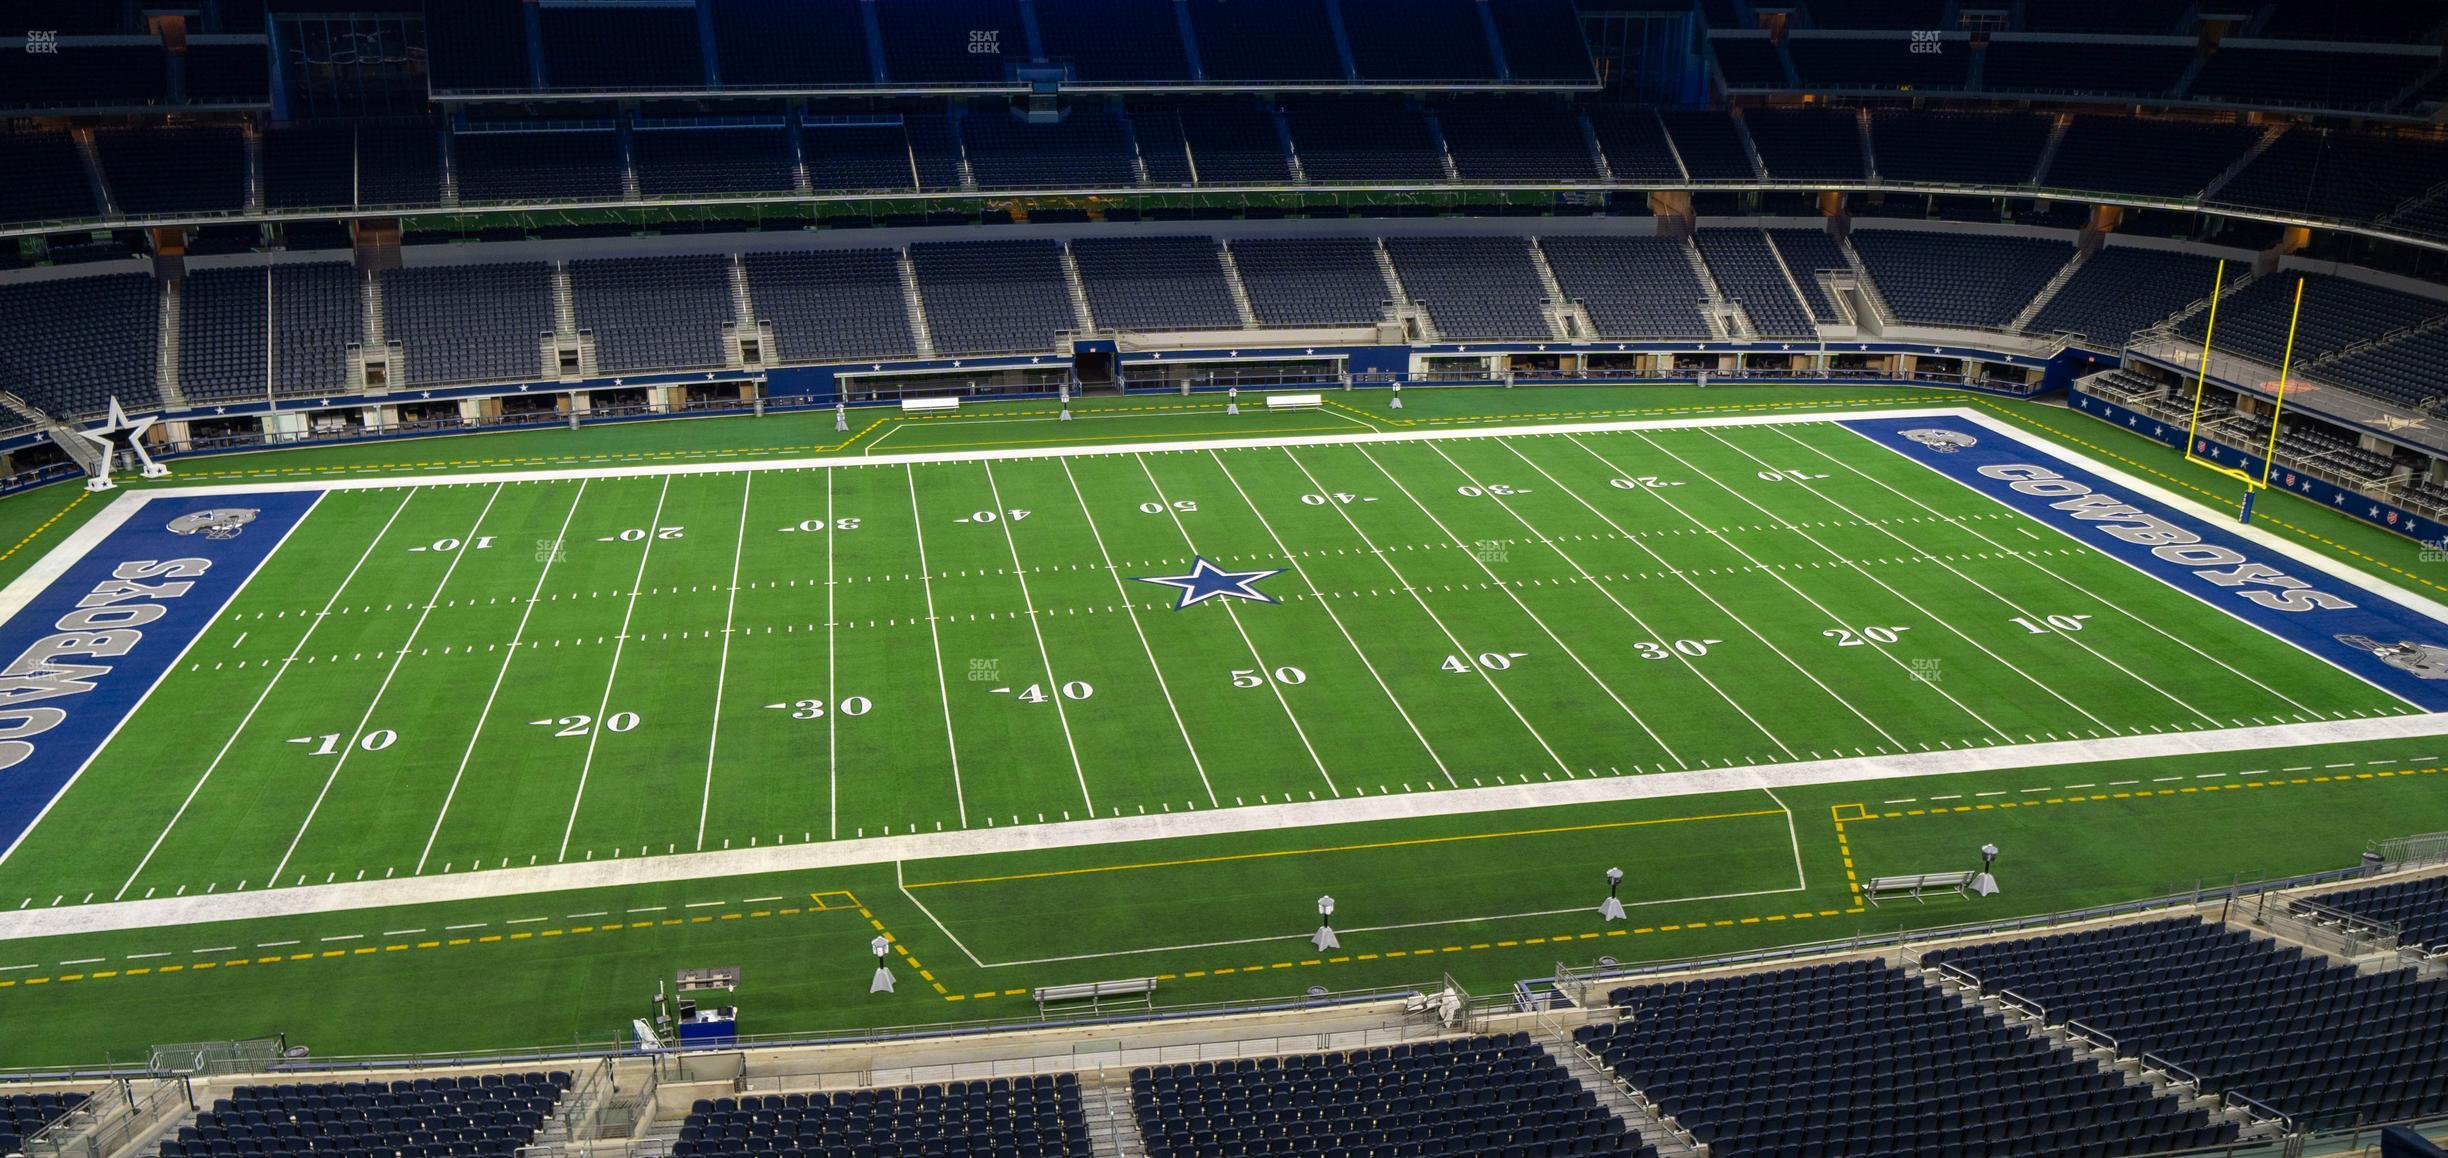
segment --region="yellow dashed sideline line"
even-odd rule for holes
[[[80,490],[68,503],[4,552],[0,552],[0,561],[6,560],[42,534],[84,501],[94,492]]]
[[[0,989],[36,985],[196,971],[215,968],[351,957],[394,952],[411,952],[468,945],[555,938],[570,935],[602,934],[656,926],[657,922],[639,921],[625,925],[615,922],[599,925],[540,930],[447,939],[306,952],[181,965],[175,964],[110,971],[17,979],[0,979]],[[855,896],[845,890],[814,893],[808,906],[725,914],[722,919],[750,919],[807,915],[853,909],[868,915]],[[686,922],[676,918],[660,921],[661,926],[674,926],[715,920],[701,915]]]
[[[1232,854],[1174,860],[1057,870],[942,881],[907,883],[905,889],[969,885],[1171,867],[1178,867],[1283,857],[1361,851],[1518,837],[1551,835],[1681,823],[1778,815],[1782,812],[1771,809],[1745,812],[1600,823],[1492,833],[1470,834],[1365,843],[1338,846]]]

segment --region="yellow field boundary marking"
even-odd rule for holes
[[[0,560],[6,560],[42,534],[82,503],[94,492],[80,490],[69,502],[5,551],[0,553]]]
[[[905,884],[904,889],[958,886],[1162,868],[1197,866],[1240,861],[1457,843],[1463,842],[1552,835],[1682,823],[1783,815],[1780,809],[1599,823],[1491,833],[1465,834],[1298,849],[1240,853],[1162,861],[1079,868]]]
[[[2047,797],[1871,812],[1859,804],[1842,806],[1859,810],[1862,814],[1848,818],[1854,822],[2088,803],[2105,801],[2216,794],[2228,791],[2264,789],[2323,784],[2350,784],[2359,782],[2439,775],[2442,768],[2428,767],[2289,777],[2277,776],[2174,787],[2103,792],[2069,792]]]
[[[722,921],[796,917],[854,910],[873,921],[873,917],[851,892],[835,890],[811,894],[808,905],[725,913],[635,920],[512,932],[396,942],[214,961],[184,963],[0,980],[0,989],[124,977],[158,976],[226,967],[354,957],[579,936],[713,924]],[[878,931],[890,935],[878,922]]]

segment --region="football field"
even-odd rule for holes
[[[1958,417],[1856,424],[1815,418],[1239,442],[1157,449],[931,455],[810,465],[583,471],[149,495],[249,517],[189,538],[250,546],[262,560],[120,716],[94,721],[91,760],[35,742],[8,807],[0,909],[45,908],[595,864],[612,880],[654,879],[658,858],[734,853],[741,873],[781,866],[774,851],[861,842],[860,862],[938,857],[1066,843],[1470,812],[1492,788],[1568,791],[1553,802],[1637,795],[1618,783],[1671,775],[1719,791],[1756,787],[1741,770],[1827,768],[1934,753],[2127,740],[2418,716],[2439,709],[2413,652],[2443,634],[2427,606],[2220,531],[2171,531],[2199,521]],[[1659,857],[1757,849],[1781,866],[1793,819],[1765,794],[1677,829]],[[1000,890],[950,878],[917,883],[976,937],[973,961],[1024,960],[1029,930],[995,930]],[[1444,855],[1505,856],[1501,840],[1431,849],[1395,875],[1432,875]],[[20,659],[12,687],[76,674]],[[1799,887],[1800,850],[1761,887]],[[1224,915],[1214,939],[1270,935]],[[2018,462],[1975,477],[1965,466],[1995,451]],[[77,549],[108,553],[105,525]]]

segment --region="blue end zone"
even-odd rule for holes
[[[145,504],[0,627],[0,762],[0,859],[5,857],[320,497],[320,492],[284,492],[204,498],[157,498]]]
[[[1960,418],[1842,419],[1841,425],[2236,616],[2429,711],[2448,710],[2448,625],[2276,551],[2120,486],[2050,453]]]

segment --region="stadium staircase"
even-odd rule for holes
[[[184,409],[188,401],[180,388],[181,328],[182,282],[172,279],[161,282],[156,345],[156,386],[165,408]]]
[[[1278,142],[1286,160],[1291,182],[1297,184],[1307,183],[1308,177],[1291,134],[1288,118],[1279,106],[1273,110],[1272,117],[1276,130]]]
[[[936,350],[919,290],[914,265],[905,248],[896,252],[900,282],[908,323],[913,341],[914,352],[921,357],[933,357]]]
[[[379,277],[367,275],[360,278],[364,329],[363,338],[368,349],[378,349],[386,344],[386,328],[382,282]]]
[[[1674,161],[1683,181],[1687,183],[1691,180],[1689,166],[1681,156],[1679,147],[1663,121],[1662,116],[1654,108],[1649,112],[1657,124],[1659,137],[1664,143],[1667,151]]]
[[[1128,1070],[1110,1069],[1080,1072],[1082,1111],[1088,1125],[1091,1148],[1096,1158],[1144,1158],[1147,1153],[1132,1100]]]
[[[749,338],[757,339],[761,362],[769,361],[774,345],[771,329],[758,321],[742,255],[735,253],[729,256],[727,268],[732,304],[732,323],[724,328],[724,350],[727,366],[742,369],[746,364],[744,345]]]
[[[1437,159],[1445,181],[1458,184],[1463,178],[1451,153],[1442,126],[1441,119],[1433,112],[1429,112],[1425,118]]]
[[[1532,267],[1542,287],[1543,296],[1542,309],[1554,338],[1565,341],[1583,341],[1595,337],[1597,332],[1594,320],[1584,305],[1569,298],[1558,281],[1543,249],[1536,236],[1527,239]]]
[[[2076,251],[2060,269],[2009,323],[2007,329],[2014,333],[2023,333],[2026,328],[2071,279],[2087,262],[2093,251],[2077,247]]]
[[[113,198],[100,160],[91,129],[77,128],[71,133],[89,188],[104,217],[119,216],[119,210]]]
[[[592,378],[598,372],[594,339],[579,329],[575,316],[574,293],[567,262],[554,262],[551,268],[551,283],[553,300],[554,334],[542,342],[541,363],[549,374],[558,374],[559,361],[558,350],[572,344],[576,346],[579,375]]]
[[[1709,270],[1692,237],[1688,234],[1682,238],[1682,251],[1702,289],[1705,311],[1714,337],[1725,339],[1755,337],[1756,333],[1738,304],[1727,298]]]
[[[459,203],[459,194],[456,159],[456,134],[444,132],[440,149],[437,199],[442,207],[456,207]]]
[[[1229,243],[1219,241],[1218,259],[1242,329],[1258,329],[1259,324],[1236,258]]]
[[[1751,167],[1755,179],[1764,182],[1771,179],[1768,168],[1743,118],[1735,115],[1732,119],[1738,137]]]
[[[1612,183],[1615,179],[1611,164],[1597,136],[1594,126],[1584,111],[1576,114],[1576,121],[1585,146],[1602,183]]]
[[[1075,331],[1083,335],[1095,332],[1097,328],[1075,255],[1067,243],[1059,250],[1059,260],[1075,324]]]
[[[49,413],[35,406],[13,391],[0,390],[0,408],[29,422],[44,433],[80,468],[91,476],[101,464],[101,451],[92,442],[77,435],[74,430]]]
[[[2289,127],[2286,123],[2277,123],[2268,126],[2262,135],[2222,172],[2210,180],[2199,196],[2205,200],[2212,197],[2276,143]]]
[[[1436,333],[1434,323],[1427,310],[1419,306],[1409,295],[1401,280],[1382,238],[1372,239],[1374,257],[1390,303],[1395,314],[1405,322],[1415,340],[1434,340]]]
[[[250,213],[261,213],[265,207],[265,196],[263,158],[263,137],[261,131],[250,125],[243,129],[244,179],[244,209]]]
[[[2072,123],[2072,115],[2060,113],[2055,116],[2046,141],[2041,151],[2031,176],[2031,183],[2038,187],[2046,187],[2045,179]]]
[[[1543,1019],[1533,1039],[1603,1106],[1663,1158],[1698,1158],[1706,1152],[1664,1123],[1650,1102],[1630,1086],[1621,1076],[1595,1058],[1586,1047],[1575,1041],[1567,1028]]]
[[[1852,299],[1857,303],[1868,306],[1873,315],[1871,320],[1874,324],[1863,328],[1876,331],[1897,324],[1895,313],[1885,300],[1859,254],[1852,244],[1848,235],[1838,234],[1834,239],[1853,273],[1857,289]]]
[[[1874,183],[1878,181],[1878,167],[1873,137],[1871,115],[1866,107],[1855,110],[1862,169],[1866,180]]]
[[[2255,1120],[2239,1108],[2226,1107],[2215,1097],[2202,1095],[2163,1071],[2146,1066],[2140,1057],[2121,1059],[2116,1049],[2079,1032],[2079,1022],[2071,1021],[2049,1024],[2047,1014],[1998,993],[1982,993],[1961,984],[1959,979],[1937,970],[1921,970],[1908,965],[1905,970],[1925,984],[1959,1001],[1997,1016],[2010,1028],[2070,1051],[2077,1058],[2131,1086],[2142,1085],[2175,1099],[2183,1110],[2200,1109],[2215,1119],[2224,1118],[2247,1130]]]
[[[1784,276],[1797,301],[1804,303],[1807,313],[1812,298],[1799,284],[1798,277],[1776,244],[1773,233],[1768,231],[1762,231],[1763,241],[1771,257],[1775,260],[1780,271]]]

